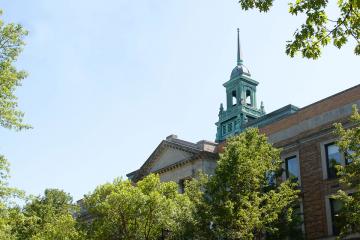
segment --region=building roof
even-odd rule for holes
[[[318,101],[302,108],[298,108],[292,105],[288,105],[263,116],[247,124],[246,127],[258,127],[260,131],[268,136],[271,136],[269,140],[276,142],[289,138],[306,130],[307,131],[311,129],[328,123],[335,122],[347,117],[351,114],[351,107],[354,103],[360,106],[360,84]],[[221,152],[227,141],[225,141],[218,145],[217,151]]]
[[[239,31],[239,27],[237,30],[237,63],[236,67],[232,70],[230,79],[233,79],[239,77],[243,75],[251,76],[250,72],[248,68],[244,66],[243,61],[242,53],[241,49]]]
[[[290,104],[283,107],[272,112],[262,116],[252,121],[245,125],[245,128],[252,127],[256,127],[260,128],[270,124],[286,117],[298,111],[300,109],[299,108],[293,105]]]
[[[189,157],[185,158],[180,161],[174,163],[170,163],[158,169],[156,169],[155,173],[163,171],[167,169],[172,168],[176,165],[180,165],[185,163],[196,159],[202,156],[217,157],[216,148],[217,144],[213,142],[205,140],[198,141],[197,143],[194,143],[177,138],[177,136],[172,134],[165,139],[160,142],[160,143],[140,168],[126,175],[130,179],[135,182],[139,180],[145,176],[151,173],[151,167],[153,163],[157,160],[160,155],[165,149],[170,148],[178,149],[185,152],[191,153]]]
[[[290,127],[298,124],[303,121],[307,120],[323,113],[325,113],[349,104],[355,104],[360,101],[360,84],[325,98],[299,109],[295,113],[290,115],[285,118],[279,120],[270,124],[262,126],[261,131],[269,135],[276,132]],[[346,117],[344,114],[342,117]]]
[[[247,67],[246,68],[243,64],[239,64],[241,65],[238,65],[232,70],[230,78],[233,79],[244,75],[251,76],[250,72]]]

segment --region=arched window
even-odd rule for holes
[[[250,90],[246,90],[246,103],[248,106],[252,106],[252,102],[251,91]]]
[[[236,106],[237,102],[237,100],[236,91],[234,91],[236,90],[232,91],[232,106]]]

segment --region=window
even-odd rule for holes
[[[235,106],[237,105],[237,96],[235,95],[237,95],[235,90],[233,91],[232,92],[232,105]]]
[[[305,233],[304,218],[303,205],[302,198],[301,200],[300,198],[298,203],[294,208],[294,213],[296,217],[296,219],[295,219],[297,224],[295,228],[297,228],[294,230],[299,230],[294,232],[294,233],[297,232],[297,234],[303,234]]]
[[[354,153],[350,150],[346,151],[344,154],[336,144],[335,140],[331,140],[333,141],[328,141],[320,144],[322,145],[321,149],[322,163],[323,175],[324,179],[333,179],[337,177],[337,172],[336,167],[337,165],[341,165],[343,166],[351,163],[352,161],[352,156],[350,156]]]
[[[184,193],[185,191],[185,179],[180,179],[178,184],[179,186],[179,193]]]
[[[251,91],[250,90],[246,90],[246,103],[248,106],[252,106]]]
[[[353,150],[348,150],[345,154],[345,164],[347,165],[351,163],[352,163],[352,159],[354,152]]]
[[[336,165],[340,165],[342,161],[341,162],[342,157],[338,146],[336,146],[334,142],[330,143],[325,145],[325,150],[326,162],[327,168],[328,178],[336,178],[337,174],[336,167]]]
[[[235,126],[234,127],[235,129],[239,129],[240,127],[240,121],[239,120],[235,120],[234,124]]]
[[[339,235],[340,231],[339,227],[339,223],[341,223],[341,220],[339,214],[338,214],[342,206],[341,202],[338,201],[333,199],[329,199],[330,201],[330,209],[331,213],[332,229],[333,235]]]
[[[184,193],[185,191],[186,186],[188,181],[191,181],[192,178],[191,177],[187,177],[182,179],[181,179],[178,181],[179,193]]]
[[[249,116],[247,116],[248,122],[250,122],[254,120],[256,120],[256,118]]]
[[[291,179],[295,182],[299,182],[300,180],[300,173],[299,160],[297,156],[295,155],[293,156],[292,156],[285,158],[285,163],[286,179]]]
[[[225,135],[226,133],[226,126],[224,124],[222,127],[222,135]]]
[[[228,132],[232,132],[232,123],[229,123],[228,126]]]
[[[291,225],[288,225],[287,231],[287,236],[280,239],[305,239],[305,235],[304,237],[305,232],[303,208],[302,199],[299,199],[297,203],[293,205],[292,206],[293,209],[292,216],[293,221]],[[274,239],[275,236],[268,232],[266,235],[265,239],[268,239],[268,237]],[[281,219],[285,220],[287,218],[282,216],[281,215]]]
[[[274,171],[267,171],[266,174],[266,179],[269,186],[275,186],[276,184],[276,175]]]

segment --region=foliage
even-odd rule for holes
[[[27,239],[36,240],[54,239],[63,240],[73,240],[82,239],[82,233],[77,229],[76,222],[73,216],[75,212],[76,208],[72,201],[72,199],[70,195],[61,190],[55,189],[46,189],[43,197],[33,197],[33,199],[25,205],[23,209],[18,212],[13,224],[16,225],[15,232],[16,239],[23,240]]]
[[[27,31],[19,24],[10,23],[6,25],[0,18],[0,126],[11,129],[15,129],[18,130],[30,128],[30,126],[23,123],[23,114],[17,107],[17,98],[15,95],[16,88],[21,85],[21,81],[28,75],[23,71],[17,70],[14,64],[22,50],[24,43],[23,38],[27,35]],[[0,16],[2,13],[0,10]]]
[[[186,219],[191,219],[190,202],[187,196],[178,193],[178,187],[176,183],[172,182],[168,182],[162,183],[157,175],[150,175],[138,182],[136,186],[127,180],[115,179],[113,183],[110,183],[99,186],[93,193],[85,197],[84,202],[84,207],[93,219],[84,225],[87,226],[87,239],[132,239],[142,239],[147,240],[154,239],[158,239],[167,235],[168,238],[181,239],[183,233],[182,229],[182,225]]]
[[[18,130],[30,128],[30,126],[22,122],[23,113],[17,109],[17,99],[14,93],[17,87],[20,86],[22,80],[26,77],[26,73],[23,71],[18,71],[13,64],[17,59],[22,50],[24,43],[23,38],[27,35],[27,31],[19,24],[10,23],[6,25],[0,18],[0,126],[5,128]],[[16,226],[13,224],[21,215],[13,200],[18,197],[22,198],[24,194],[22,191],[8,186],[9,170],[9,164],[5,157],[0,154],[0,239],[15,239],[13,232]],[[2,11],[0,9],[0,16],[2,15]]]
[[[343,190],[339,190],[333,199],[340,200],[343,206],[339,214],[338,218],[343,220],[339,222],[341,230],[340,237],[344,237],[352,232],[360,232],[360,115],[355,104],[353,107],[353,113],[350,119],[350,121],[353,127],[346,129],[339,123],[335,125],[336,129],[336,134],[341,137],[337,143],[342,153],[344,153],[349,164],[345,166],[337,165],[338,174],[340,178],[339,181],[345,188],[354,191],[351,195]]]
[[[291,15],[295,15],[306,14],[306,21],[295,31],[293,40],[289,41],[286,46],[286,52],[289,56],[294,57],[296,53],[300,52],[303,57],[314,59],[320,58],[322,48],[332,42],[334,46],[340,48],[347,42],[350,37],[356,40],[356,46],[354,50],[355,54],[360,55],[360,0],[338,0],[337,3],[339,10],[339,16],[335,19],[329,19],[327,11],[329,0],[297,0],[289,3],[289,11]],[[272,7],[274,0],[239,0],[242,9],[246,10],[255,8],[262,12],[267,12]]]
[[[23,192],[15,188],[8,187],[9,169],[9,164],[4,156],[0,155],[0,239],[13,239],[12,232],[12,225],[11,223],[15,215],[13,213],[13,208],[15,208],[13,200],[18,197],[22,198],[25,194]]]
[[[258,129],[249,129],[237,136],[228,139],[224,152],[220,155],[220,159],[214,175],[208,181],[204,194],[204,206],[201,210],[205,211],[202,230],[206,231],[203,235],[210,239],[261,239],[266,233],[270,236],[276,236],[275,239],[281,239],[280,232],[280,222],[282,221],[284,226],[288,226],[293,220],[293,212],[292,205],[297,202],[299,192],[296,188],[296,184],[291,181],[285,181],[279,184],[274,184],[273,180],[281,170],[281,161],[279,156],[280,150],[276,149],[269,144],[265,135],[259,134]]]
[[[209,210],[208,206],[204,202],[204,196],[206,185],[210,177],[200,172],[198,172],[196,177],[192,179],[185,182],[185,195],[190,199],[191,203],[190,207],[191,213],[191,218],[189,218],[182,224],[183,234],[183,239],[193,239],[202,240],[209,239],[209,235],[208,235],[206,230],[209,226],[208,221],[204,220],[207,219]]]
[[[12,188],[8,186],[9,172],[9,163],[4,156],[0,155],[0,210],[6,207],[12,203],[14,202],[10,201],[14,198],[19,197],[23,197],[24,193],[16,188]]]

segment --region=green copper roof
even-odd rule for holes
[[[247,124],[257,119],[265,114],[263,103],[259,108],[257,104],[256,89],[258,82],[251,78],[251,75],[248,69],[244,66],[240,42],[240,38],[239,29],[237,29],[237,60],[235,68],[232,70],[230,79],[222,85],[226,88],[226,110],[222,104],[220,105],[219,114],[218,113],[219,119],[216,125],[217,127],[216,142],[220,142],[231,136],[243,131],[244,127]]]
[[[238,27],[237,32],[237,63],[236,67],[232,70],[230,79],[236,78],[243,75],[251,76],[250,72],[247,67],[246,68],[243,64],[243,60],[241,48],[240,42],[239,29]]]
[[[237,65],[241,65],[243,61],[242,58],[240,43],[239,28],[237,28]]]

